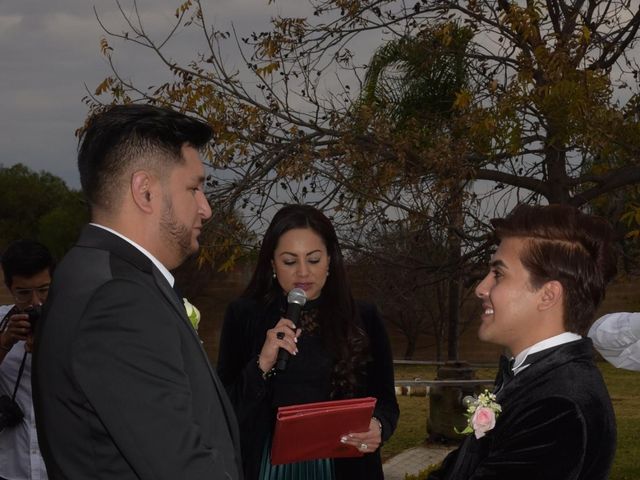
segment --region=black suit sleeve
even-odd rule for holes
[[[88,421],[99,418],[100,426],[96,425],[95,432],[107,431],[140,479],[226,479],[235,468],[224,464],[223,455],[218,454],[216,445],[204,445],[200,426],[194,420],[189,378],[185,372],[183,354],[184,345],[179,340],[177,314],[166,299],[159,293],[152,297],[147,286],[128,280],[112,280],[96,291],[83,314],[72,349],[72,369],[79,388],[85,393],[88,403],[81,408],[95,411],[97,415],[87,415]],[[227,428],[222,418],[218,428]]]

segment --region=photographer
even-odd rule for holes
[[[1,261],[5,283],[16,304],[0,306],[0,480],[47,479],[47,473],[38,446],[31,392],[31,355],[34,324],[39,315],[39,308],[47,298],[53,266],[53,261],[48,249],[38,242],[28,240],[20,240],[9,245],[2,256]]]

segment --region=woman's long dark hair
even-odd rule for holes
[[[272,260],[280,237],[289,230],[305,228],[311,229],[322,238],[329,256],[329,274],[323,287],[319,307],[320,328],[325,346],[334,358],[332,397],[348,397],[354,395],[358,375],[364,370],[368,357],[368,342],[365,334],[359,325],[357,308],[353,298],[347,277],[342,255],[335,230],[329,219],[321,212],[312,206],[293,204],[281,208],[273,218],[264,236],[253,275],[243,295],[259,302],[266,306],[281,299],[283,294],[282,288],[273,276]]]

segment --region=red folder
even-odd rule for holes
[[[271,452],[271,463],[275,465],[322,458],[349,457],[363,456],[363,453],[353,446],[342,444],[339,439],[349,433],[355,433],[368,431],[376,400],[372,397],[361,398],[313,403],[280,407],[277,413],[276,423]]]

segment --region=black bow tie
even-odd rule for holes
[[[496,387],[495,391],[496,393],[505,387],[515,376],[513,369],[515,359],[509,359],[502,354],[499,361],[499,371],[496,380]],[[541,358],[547,356],[550,352],[548,348],[544,350],[527,355],[524,360],[518,368],[521,372],[523,368],[529,366]]]
[[[500,364],[499,369],[505,379],[510,380],[514,377],[513,368],[514,362],[514,358],[508,359],[506,356],[502,355],[500,359]]]
[[[512,380],[514,376],[512,368],[513,366],[513,359],[509,359],[505,356],[501,355],[499,362],[499,369],[498,374],[496,380],[496,384],[495,393],[501,390]]]

